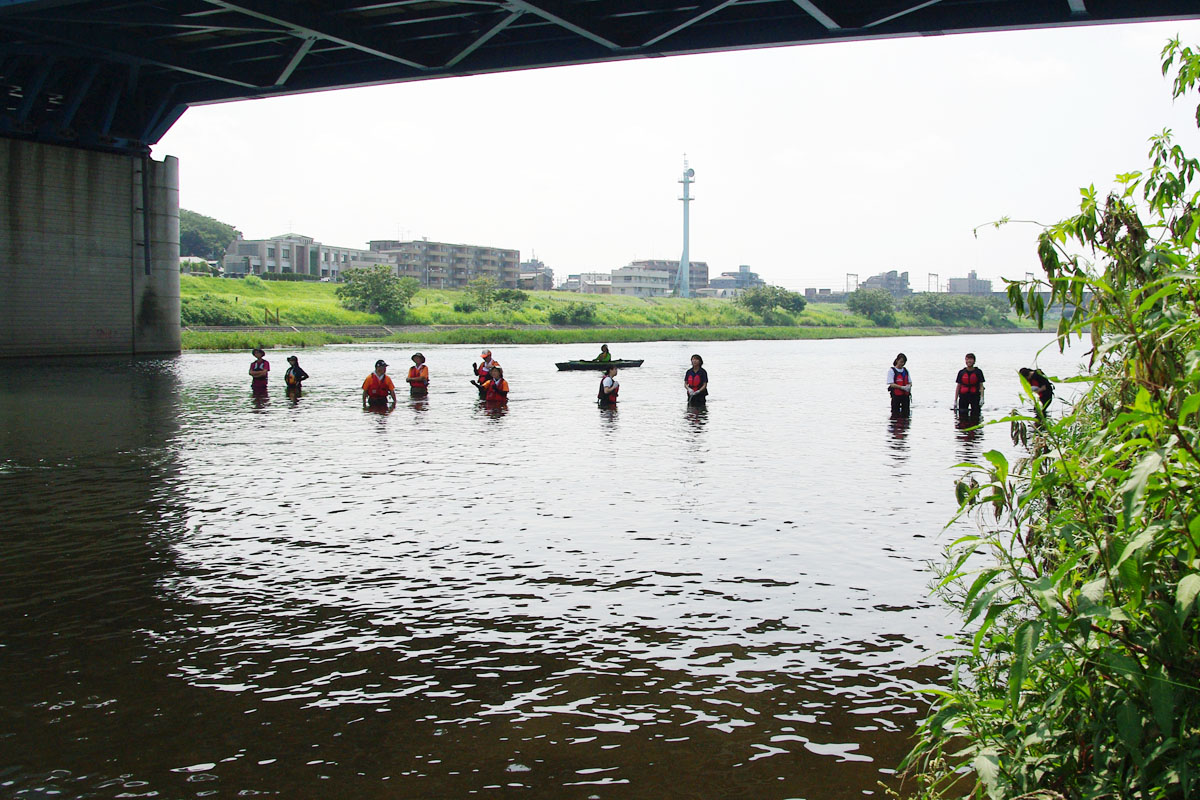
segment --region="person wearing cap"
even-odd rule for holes
[[[256,347],[251,351],[255,358],[249,369],[249,374],[252,378],[252,390],[259,391],[265,391],[267,387],[268,374],[270,369],[269,363],[265,358],[265,351],[261,348]]]
[[[302,387],[302,382],[309,378],[308,374],[301,368],[298,362],[298,356],[288,356],[287,360],[290,365],[285,374],[286,392],[298,394]]]
[[[509,389],[509,385],[503,376],[503,370],[498,364],[494,364],[487,379],[480,384],[480,389],[486,403],[492,405],[502,405],[507,403]]]
[[[428,369],[425,365],[425,358],[422,353],[417,352],[411,358],[415,365],[409,369],[406,380],[410,387],[410,393],[413,395],[422,395],[427,393],[429,384],[429,374]]]
[[[376,362],[374,372],[370,373],[364,381],[362,388],[362,401],[364,406],[379,406],[387,404],[389,400],[393,406],[396,402],[396,397],[394,384],[391,378],[386,375],[387,363],[380,358]]]

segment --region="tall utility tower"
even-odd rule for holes
[[[939,274],[935,273],[928,273],[927,278],[927,292],[940,292]]]
[[[859,277],[857,273],[846,273],[846,281],[845,292],[848,294],[854,291],[856,291],[859,285]]]
[[[684,171],[680,182],[683,186],[683,195],[680,199],[683,203],[683,249],[677,279],[676,295],[682,297],[690,297],[689,229],[689,205],[692,199],[690,195],[690,186],[694,178],[694,170],[689,167],[685,154],[684,161]]]

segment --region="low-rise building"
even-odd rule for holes
[[[519,289],[542,291],[554,289],[554,274],[552,269],[536,258],[520,263],[519,284]]]
[[[424,286],[435,288],[458,289],[465,288],[471,281],[481,277],[491,277],[498,288],[519,289],[520,263],[519,251],[493,247],[428,241],[424,239],[411,241],[391,240],[374,240],[370,242],[371,250],[393,258],[400,277],[414,277]]]
[[[337,280],[341,272],[352,269],[373,267],[379,264],[394,266],[394,261],[385,255],[371,250],[325,245],[310,237],[289,233],[267,239],[251,240],[239,236],[231,242],[222,261],[224,275],[241,275],[271,273],[294,273]]]
[[[898,273],[895,269],[869,278],[860,284],[860,288],[869,289],[882,289],[891,293],[894,297],[901,298],[912,294],[912,290],[909,285],[909,272]]]
[[[751,271],[748,265],[741,265],[737,272],[722,272],[719,276],[709,279],[708,284],[710,288],[730,290],[743,290],[766,285],[764,281],[760,278],[758,274]]]
[[[991,295],[991,280],[978,279],[976,271],[971,270],[966,278],[949,278],[948,283],[948,293],[953,294],[984,295]]]

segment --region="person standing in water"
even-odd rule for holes
[[[1020,368],[1019,373],[1029,385],[1039,404],[1035,406],[1035,412],[1043,414],[1047,411],[1054,395],[1054,385],[1039,369],[1025,368]]]
[[[428,392],[429,380],[429,373],[428,369],[425,365],[425,358],[422,353],[417,352],[411,358],[415,365],[409,369],[406,379],[412,395],[423,395]]]
[[[483,386],[490,378],[491,369],[499,364],[492,357],[492,352],[488,349],[484,349],[481,353],[482,362],[473,366],[477,379],[471,382],[478,388],[481,400],[487,395]]]
[[[484,396],[485,403],[492,405],[502,405],[507,403],[509,390],[509,383],[504,379],[502,368],[498,365],[494,365],[491,369],[488,379],[480,385],[480,389]]]
[[[293,355],[288,357],[287,360],[290,365],[285,374],[284,378],[286,386],[286,391],[290,394],[299,394],[301,390],[303,381],[308,379],[309,375],[299,366],[298,357]]]
[[[891,411],[892,415],[907,416],[910,412],[912,382],[906,366],[907,358],[904,353],[899,353],[888,372],[887,381],[887,387],[891,400]]]
[[[708,380],[707,372],[703,368],[703,358],[699,355],[695,354],[691,356],[691,368],[685,373],[684,380],[689,405],[697,406],[706,404]]]
[[[609,367],[605,372],[599,386],[597,398],[599,406],[611,408],[616,406],[620,387],[615,378],[618,372],[617,367]]]
[[[364,381],[362,388],[362,402],[364,407],[371,406],[382,406],[387,405],[390,399],[390,404],[394,406],[397,401],[394,384],[391,378],[386,375],[387,363],[380,359],[376,362],[374,372],[370,373]]]
[[[265,351],[261,348],[254,348],[252,354],[256,357],[250,366],[249,373],[252,379],[252,391],[257,392],[265,392],[267,388],[268,375],[270,368],[270,364],[265,358]]]
[[[965,367],[958,372],[956,379],[955,401],[958,412],[961,416],[976,417],[980,416],[984,393],[984,386],[985,378],[982,370],[976,367],[976,358],[974,353],[967,353],[964,358]]]

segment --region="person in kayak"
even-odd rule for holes
[[[268,375],[270,368],[270,364],[265,358],[265,351],[261,348],[256,347],[251,351],[255,359],[250,366],[249,373],[252,379],[251,387],[253,392],[265,392],[267,388]]]
[[[480,389],[483,394],[486,403],[492,405],[502,405],[507,403],[509,388],[508,382],[504,379],[502,368],[498,365],[493,365],[488,378],[480,384]]]
[[[707,372],[703,368],[703,358],[699,355],[695,354],[691,356],[691,367],[685,374],[684,379],[689,405],[706,405],[708,379]]]
[[[396,397],[394,384],[390,376],[386,375],[387,364],[380,358],[375,365],[375,371],[369,374],[364,381],[362,388],[362,398],[363,406],[381,406],[389,404],[395,405]]]
[[[1054,395],[1054,385],[1040,370],[1032,368],[1021,368],[1018,373],[1025,379],[1040,405],[1035,406],[1035,412],[1043,414],[1047,411]]]
[[[887,381],[887,389],[891,399],[891,413],[895,415],[906,416],[910,413],[912,382],[906,366],[907,358],[904,353],[899,353],[888,372]]]
[[[612,358],[607,344],[602,344],[600,354],[593,360],[597,362],[608,362],[612,360]]]
[[[285,374],[284,379],[286,386],[286,391],[290,394],[299,394],[301,390],[303,381],[308,379],[309,375],[301,368],[298,362],[298,356],[288,356],[287,361],[290,365]]]
[[[410,394],[415,395],[422,395],[428,393],[429,379],[429,373],[428,369],[425,365],[425,357],[419,352],[414,354],[411,358],[415,365],[409,369],[406,380],[410,388]]]
[[[976,367],[976,358],[974,353],[967,353],[964,358],[965,367],[958,372],[956,379],[956,390],[955,394],[956,406],[959,414],[973,418],[980,416],[984,393],[984,386],[985,378],[982,370]]]
[[[602,407],[616,407],[620,387],[615,378],[618,372],[617,367],[609,367],[605,372],[600,383],[597,396],[598,404]]]

